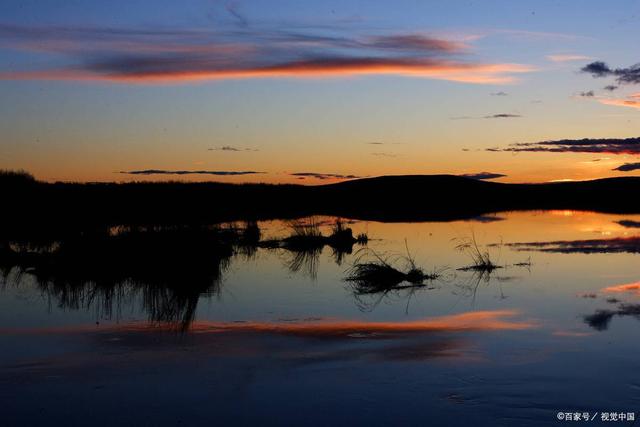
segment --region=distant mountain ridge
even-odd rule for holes
[[[618,177],[593,180],[534,184],[517,184],[492,182],[451,175],[401,175],[367,178],[323,186],[327,190],[345,197],[349,195],[362,203],[346,203],[348,207],[361,215],[368,209],[370,214],[376,212],[393,217],[395,213],[418,219],[422,213],[428,217],[445,219],[449,216],[456,217],[491,212],[530,209],[565,209],[588,210],[607,212],[640,212],[640,177]],[[415,215],[410,214],[407,210],[413,204]],[[370,201],[377,198],[381,203],[381,207]]]

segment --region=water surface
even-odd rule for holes
[[[547,425],[556,424],[557,412],[636,412],[640,399],[640,376],[637,359],[640,331],[640,216],[566,211],[500,213],[467,221],[418,223],[346,222],[355,232],[369,235],[367,246],[354,244],[351,253],[325,249],[303,254],[267,247],[238,250],[231,254],[179,259],[169,275],[163,262],[144,266],[132,280],[118,274],[122,266],[114,262],[93,275],[85,265],[52,267],[50,276],[5,264],[0,298],[0,396],[7,425],[209,425],[216,424],[341,425]],[[439,273],[438,279],[381,293],[363,294],[345,279],[353,263],[382,255],[402,270],[407,253],[426,271]],[[472,236],[500,267],[490,273],[459,269],[472,263],[468,253],[455,247]],[[287,221],[260,222],[263,240],[289,234]],[[335,218],[315,218],[327,233]]]

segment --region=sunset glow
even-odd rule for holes
[[[616,150],[607,162],[597,161],[596,151],[510,150],[517,144],[564,140],[633,138],[638,136],[638,83],[631,24],[619,24],[615,11],[603,12],[596,2],[583,3],[577,20],[574,7],[560,5],[538,8],[535,2],[514,5],[500,1],[483,4],[406,4],[389,14],[384,2],[374,2],[364,11],[355,3],[297,5],[285,0],[273,2],[214,2],[195,0],[183,8],[164,0],[151,9],[143,2],[125,12],[91,0],[80,7],[33,2],[0,5],[0,107],[3,112],[0,169],[25,169],[44,181],[159,181],[163,180],[290,183],[314,185],[362,177],[411,174],[496,175],[496,182],[551,182],[637,175],[639,170],[623,165],[637,163],[638,150]],[[615,31],[595,33],[594,28],[607,22],[615,23]],[[175,175],[174,171],[210,171],[215,173]],[[128,174],[152,169],[156,173]]]

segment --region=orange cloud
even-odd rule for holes
[[[0,73],[0,80],[56,80],[101,81],[124,83],[173,83],[255,78],[305,78],[348,77],[378,75],[392,75],[434,79],[477,84],[503,84],[514,83],[518,79],[512,75],[536,71],[533,67],[520,64],[477,64],[432,60],[414,60],[371,58],[343,58],[321,60],[299,61],[258,68],[234,69],[200,69],[171,71],[171,69],[148,72],[144,71],[100,72],[89,70],[55,70],[12,72]]]
[[[640,99],[638,99],[638,94],[631,96],[635,99],[630,99],[608,98],[601,98],[597,100],[602,104],[616,106],[628,107],[633,108],[640,108]]]

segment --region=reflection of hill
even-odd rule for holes
[[[95,224],[178,223],[208,223],[243,219],[288,218],[321,214],[369,219],[400,220],[441,220],[476,217],[489,212],[524,209],[577,209],[612,212],[640,212],[640,200],[634,196],[640,189],[640,178],[612,178],[593,181],[540,184],[503,184],[447,175],[421,176],[390,176],[356,180],[320,186],[202,183],[175,183],[85,184],[24,182],[0,179],[0,189],[10,207],[4,211],[5,219],[0,226],[7,232],[21,228],[65,228]]]
[[[0,259],[5,276],[9,275],[14,266],[21,273],[27,272],[34,277],[40,288],[56,300],[62,308],[78,309],[84,306],[99,306],[108,316],[119,302],[138,296],[142,297],[144,308],[152,321],[177,322],[186,327],[193,319],[199,296],[205,293],[218,294],[223,273],[234,253],[231,241],[235,234],[219,229],[166,229],[150,230],[130,229],[114,235],[108,232],[97,232],[71,236],[47,246],[5,244]]]

